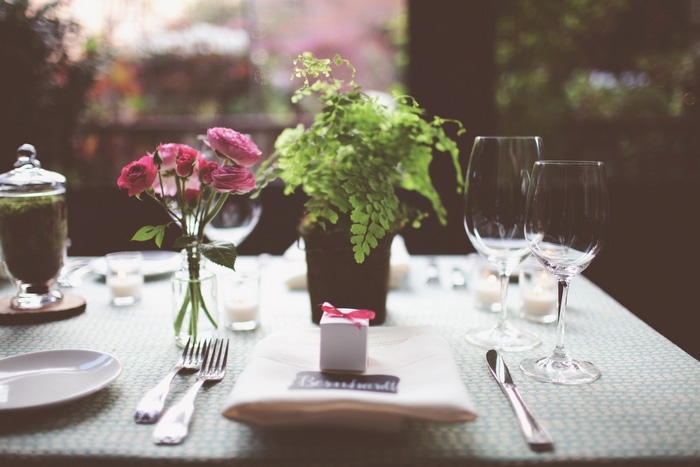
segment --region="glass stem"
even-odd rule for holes
[[[564,346],[566,309],[569,287],[570,277],[558,278],[558,299],[557,332],[556,346],[553,352],[554,356],[561,360],[567,359],[567,353]]]
[[[507,318],[507,292],[509,284],[509,275],[505,273],[499,273],[500,285],[500,303],[501,307],[498,326],[500,328],[504,328],[506,324]]]

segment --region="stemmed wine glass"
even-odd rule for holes
[[[592,363],[573,359],[564,348],[566,304],[570,281],[587,267],[600,251],[607,237],[609,226],[609,206],[604,163],[592,161],[537,161],[533,169],[532,180],[528,195],[525,229],[525,236],[533,255],[558,279],[558,318],[556,347],[548,356],[541,358],[530,358],[522,360],[520,367],[525,374],[540,381],[571,385],[592,382],[600,376],[600,372]]]
[[[469,239],[477,251],[497,269],[500,281],[500,320],[494,327],[469,330],[466,336],[467,341],[478,346],[506,351],[519,351],[531,349],[539,344],[540,340],[535,334],[517,329],[507,320],[507,294],[509,278],[514,269],[530,254],[523,230],[525,218],[526,198],[532,168],[535,161],[541,158],[543,147],[541,137],[488,137],[478,136],[474,142],[465,183],[465,229]]]
[[[229,196],[226,200],[221,210],[217,215],[210,223],[206,225],[204,231],[206,236],[211,240],[222,240],[232,242],[237,247],[243,242],[256,226],[259,220],[262,210],[262,205],[259,199],[252,199],[247,195],[240,195],[238,196]]]

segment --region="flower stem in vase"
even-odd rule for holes
[[[174,320],[174,329],[177,343],[183,343],[189,338],[196,338],[215,333],[219,325],[210,310],[216,310],[216,282],[214,274],[205,268],[205,263],[197,247],[193,246],[183,250],[183,261],[182,268],[173,277],[174,310],[176,310]],[[183,328],[187,320],[186,329]]]

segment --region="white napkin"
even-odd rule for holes
[[[284,331],[271,334],[258,343],[228,399],[223,415],[237,421],[264,426],[305,425],[326,425],[386,430],[398,429],[402,420],[409,419],[432,422],[454,423],[472,421],[476,416],[472,401],[461,378],[448,343],[432,327],[372,327],[369,331],[369,363],[366,373],[320,373],[319,368],[319,346],[320,336],[318,328]],[[346,388],[308,388],[317,384],[342,386]]]
[[[409,270],[409,264],[410,256],[406,247],[405,242],[402,236],[396,235],[393,240],[391,247],[390,266],[389,289],[400,289]],[[284,259],[296,265],[293,272],[285,281],[288,288],[292,290],[306,290],[307,284],[305,256],[303,238],[296,241],[287,249],[283,255]]]

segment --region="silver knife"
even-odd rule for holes
[[[553,443],[551,438],[547,432],[537,421],[531,413],[521,397],[502,358],[496,350],[488,350],[486,354],[486,358],[490,371],[508,400],[516,416],[520,426],[521,431],[529,444],[531,449],[538,452],[553,450]]]

